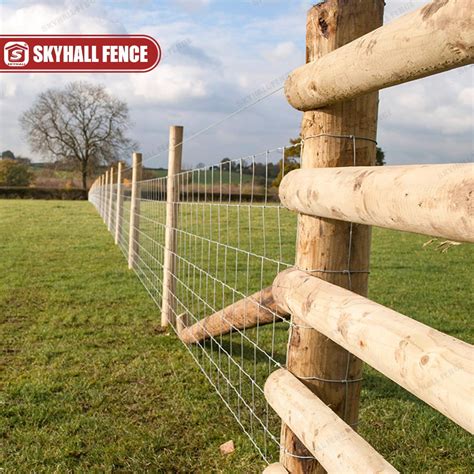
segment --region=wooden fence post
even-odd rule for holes
[[[113,198],[114,192],[113,194],[114,176],[114,171],[113,167],[111,167],[109,177],[110,175],[109,192],[108,213],[108,219],[107,226],[110,233],[112,230],[112,225],[113,221],[112,217],[113,207]]]
[[[99,215],[102,215],[102,182],[103,178],[101,174],[98,179],[98,187],[99,185],[98,192],[98,209]]]
[[[171,126],[169,137],[169,149],[167,191],[166,218],[165,240],[162,307],[161,324],[163,327],[167,327],[169,323],[174,324],[176,317],[176,281],[175,277],[177,244],[177,235],[176,231],[178,220],[179,182],[176,175],[181,172],[182,158],[182,150],[183,130],[183,126]]]
[[[138,241],[139,237],[140,213],[140,201],[141,197],[140,182],[142,178],[142,153],[133,153],[132,174],[131,202],[130,209],[129,247],[128,260],[128,265],[129,269],[133,269],[137,262],[136,262],[138,255],[139,245]]]
[[[105,174],[102,174],[101,179],[101,186],[100,205],[101,214],[102,219],[104,219],[105,211],[105,194],[106,178]]]
[[[305,112],[302,120],[301,133],[303,141],[301,168],[353,166],[355,157],[356,165],[375,165],[376,147],[374,141],[376,136],[378,93],[373,92],[348,102],[338,103],[317,111]],[[358,359],[317,331],[309,328],[298,315],[294,314],[288,343],[287,368],[349,425],[356,428],[362,365]],[[296,256],[296,267],[334,284],[347,288],[365,296],[367,291],[370,245],[370,227],[310,216],[299,214],[298,219],[298,234]],[[327,0],[308,11],[306,43],[307,62],[314,60],[382,25],[384,4],[383,0],[363,0],[356,2],[348,2],[344,0]],[[280,460],[291,474],[325,472],[321,466],[287,426],[282,424]]]
[[[117,172],[117,182],[116,205],[116,211],[115,234],[115,245],[119,244],[121,236],[121,225],[123,213],[123,207],[122,184],[122,168],[123,166],[121,162],[119,162]]]
[[[105,173],[105,177],[104,196],[104,212],[103,219],[105,224],[107,225],[108,219],[108,192],[109,180],[109,171],[108,169]]]

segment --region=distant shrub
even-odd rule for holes
[[[32,178],[32,174],[29,170],[27,165],[16,161],[7,159],[0,160],[0,185],[7,186],[28,186],[30,183]]]
[[[87,200],[87,191],[81,189],[47,188],[25,187],[6,187],[0,186],[0,199],[31,199],[74,200]]]

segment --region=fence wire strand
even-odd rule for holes
[[[174,322],[184,314],[187,318],[187,325],[191,325],[269,286],[280,271],[293,265],[295,260],[296,216],[280,205],[277,185],[285,170],[285,147],[242,158],[223,161],[212,166],[183,171],[172,178],[178,187],[178,199],[173,204],[178,214],[175,258],[176,266],[174,277],[176,290],[173,296]],[[290,322],[271,310],[271,323],[250,328],[236,328],[228,334],[212,335],[196,343],[184,345],[264,460],[270,462],[278,459],[280,420],[265,400],[263,386],[270,373],[286,364],[286,346]],[[166,221],[167,177],[145,176],[138,184],[138,214],[135,228],[130,230],[131,174],[126,168],[121,189],[122,209],[117,213],[117,183],[93,187],[89,197],[114,237],[118,219],[118,245],[128,259],[130,231],[135,237],[136,256],[134,270],[157,306],[162,307]],[[254,299],[245,308],[253,307],[266,308],[262,302]],[[173,323],[172,328],[178,334],[178,327]]]

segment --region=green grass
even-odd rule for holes
[[[101,221],[90,204],[84,202],[0,201],[0,314],[2,321],[2,382],[1,467],[7,472],[251,472],[264,465],[218,398],[204,381],[201,373],[187,352],[174,336],[159,333],[159,312],[134,274],[128,271],[122,254],[113,244]],[[228,457],[221,457],[218,445],[233,438],[238,452]]]
[[[261,472],[263,463],[184,348],[173,335],[159,333],[159,311],[136,277],[126,269],[126,263],[90,204],[78,202],[2,201],[0,207],[0,298],[4,348],[2,356],[2,441],[4,458],[0,464],[7,472],[112,472]],[[468,244],[452,248],[446,255],[421,246],[427,237],[374,229],[370,298],[461,339],[473,343],[474,335],[468,318],[472,311],[472,248]],[[360,433],[401,472],[472,472],[472,443],[467,433],[372,369],[366,369],[361,404]],[[230,208],[213,209],[203,216],[198,206],[181,206],[181,228],[206,237],[290,262],[293,258],[295,218],[289,213],[280,214],[283,232],[281,248],[276,234],[267,230],[276,227],[278,216],[274,209],[267,209],[265,232],[260,208],[251,210],[249,229],[248,213]],[[277,268],[271,263],[260,267],[256,259],[250,260],[249,284],[241,275],[247,264],[236,253],[218,254],[216,248],[181,238],[179,253],[240,291],[255,290],[271,281]],[[275,359],[284,361],[287,334],[283,325],[277,330]],[[234,454],[222,458],[217,446],[232,438],[237,448]],[[142,220],[142,228],[160,240],[163,231],[151,221]],[[142,208],[143,214],[158,220],[162,213],[155,204]],[[264,359],[257,366],[256,378],[261,382],[269,372]],[[184,264],[177,269],[181,280],[196,278]],[[197,317],[207,314],[206,306],[189,301]],[[213,287],[198,291],[205,301],[213,301]],[[221,339],[228,349],[241,340],[234,336]],[[260,331],[259,345],[269,345],[267,329]],[[216,308],[233,296],[219,291]],[[252,369],[253,355],[245,352],[240,359]],[[181,285],[178,289],[185,305],[190,292]],[[142,265],[141,275],[145,280],[153,276]],[[157,249],[143,241],[144,247],[156,254]],[[203,228],[199,223],[212,220],[213,225]],[[248,337],[255,340],[256,332],[248,331]],[[205,352],[195,348],[197,358]],[[212,355],[212,347],[206,344],[207,353]],[[239,374],[229,371],[232,380]],[[223,223],[219,236],[218,222]]]

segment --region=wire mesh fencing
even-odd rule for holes
[[[130,228],[132,182],[126,171],[120,185],[110,182],[93,186],[88,198],[102,217],[127,259],[131,248],[135,255],[133,269],[158,307],[162,309],[165,258],[166,250],[167,204],[176,215],[172,253],[174,260],[171,325],[179,337],[183,328],[191,328],[217,313],[232,330],[222,333],[210,331],[205,324],[200,327],[205,334],[185,342],[186,348],[260,454],[268,462],[278,459],[280,420],[266,402],[263,391],[265,380],[276,368],[285,367],[289,320],[266,301],[265,289],[270,287],[276,275],[295,263],[296,216],[279,204],[278,185],[288,166],[297,166],[297,159],[285,157],[286,148],[282,147],[244,158],[222,161],[214,165],[183,171],[171,177],[146,177],[137,183],[138,189],[134,225]],[[255,327],[247,327],[245,319],[258,311],[265,314],[265,322],[256,321]],[[177,192],[168,201],[167,182],[172,179]],[[244,324],[234,325],[234,319],[237,315]]]

